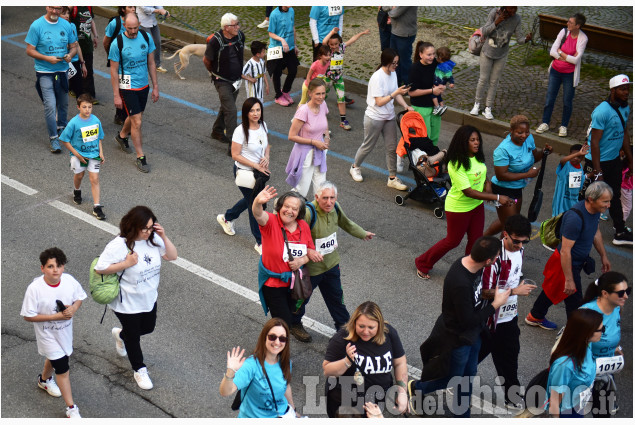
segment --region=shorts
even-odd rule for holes
[[[60,375],[65,373],[69,371],[69,357],[66,355],[61,358],[54,360],[49,359],[50,362],[54,370],[56,375]]]
[[[122,99],[123,103],[123,110],[126,112],[127,116],[132,116],[144,112],[149,92],[149,86],[139,90],[124,90],[120,89],[120,95]]]
[[[521,188],[508,188],[504,187],[491,183],[492,193],[499,195],[504,195],[510,198],[515,199],[522,199],[522,195],[523,189]]]
[[[325,78],[326,88],[326,92],[328,96],[328,92],[329,94],[331,83],[335,89],[337,98],[337,103],[346,103],[345,96],[345,86],[343,78],[340,78],[336,80],[332,80],[331,78],[327,77]]]
[[[78,174],[84,172],[87,168],[90,173],[99,173],[101,163],[101,159],[88,158],[88,164],[82,165],[79,159],[75,156],[70,156],[70,164],[71,170],[75,173],[73,174]]]

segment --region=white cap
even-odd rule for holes
[[[622,74],[615,76],[610,79],[609,84],[610,89],[623,85],[628,84],[632,84],[628,76],[623,74]]]

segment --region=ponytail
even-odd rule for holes
[[[600,297],[603,290],[609,293],[614,290],[616,286],[623,282],[628,282],[627,278],[624,274],[614,271],[610,271],[603,274],[597,279],[589,285],[586,291],[582,302],[587,303]]]

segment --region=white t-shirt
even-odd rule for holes
[[[249,130],[249,139],[247,144],[244,143],[244,133],[242,125],[237,126],[232,137],[232,141],[242,145],[241,155],[250,161],[257,163],[264,157],[266,149],[268,145],[268,138],[266,130],[266,124],[263,122],[257,130]],[[237,161],[235,161],[236,167],[247,170],[253,170],[253,168],[241,164]]]
[[[395,72],[391,72],[390,75],[386,74],[382,68],[380,68],[372,75],[368,83],[367,100],[367,108],[365,114],[370,118],[374,120],[391,120],[395,118],[394,107],[394,100],[392,100],[380,107],[375,105],[375,98],[387,96],[393,93],[398,87],[397,77]]]
[[[520,282],[520,278],[522,274],[522,262],[523,256],[521,250],[515,252],[505,251],[506,258],[511,261],[511,267],[506,285],[511,289],[518,287]],[[506,303],[499,309],[497,322],[498,324],[508,322],[518,315],[518,295],[510,295]]]
[[[41,314],[45,315],[56,314],[58,310],[55,300],[59,300],[65,305],[71,305],[78,300],[84,300],[87,296],[80,283],[69,274],[62,273],[59,285],[54,287],[47,284],[42,276],[35,278],[26,291],[20,315],[27,317],[34,317]],[[33,322],[39,354],[50,360],[56,360],[71,355],[73,350],[72,341],[72,327],[73,319],[66,320],[39,322]]]
[[[154,241],[158,246],[151,245],[149,241],[136,241],[133,250],[138,256],[137,264],[124,270],[120,283],[120,295],[108,306],[113,310],[120,313],[133,314],[151,311],[158,296],[158,289],[160,278],[161,256],[166,254],[164,240],[154,233]],[[119,263],[125,260],[128,252],[124,238],[120,236],[109,242],[100,256],[95,268],[97,270],[104,270],[112,264]]]

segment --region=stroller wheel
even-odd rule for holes
[[[402,206],[404,205],[405,201],[404,197],[400,195],[396,195],[395,198],[395,203],[396,201],[397,205]]]
[[[444,209],[440,207],[436,207],[433,211],[435,217],[439,219],[443,219],[444,217]]]

